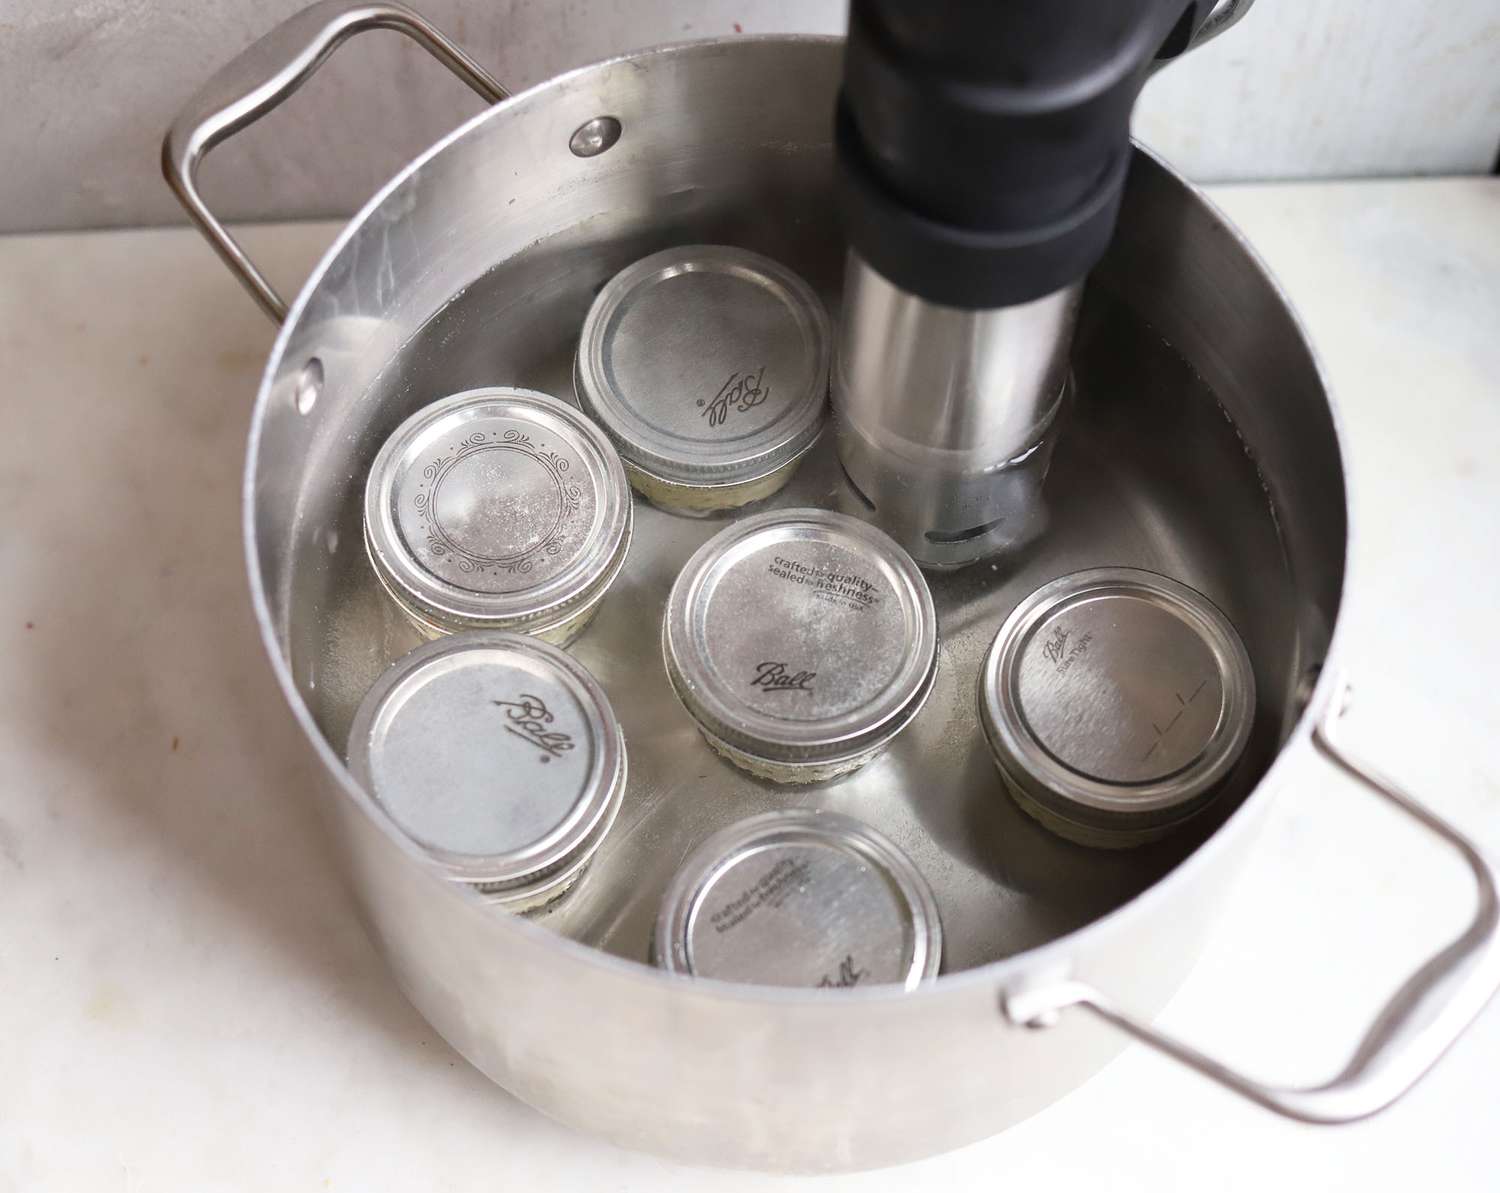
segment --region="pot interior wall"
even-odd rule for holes
[[[1324,653],[1340,596],[1345,529],[1341,468],[1325,396],[1293,321],[1237,242],[1160,166],[1138,157],[1116,252],[1091,282],[1074,353],[1077,400],[1048,481],[1050,532],[1017,556],[931,579],[943,636],[937,688],[917,722],[871,767],[835,784],[788,791],[736,772],[706,747],[669,691],[656,632],[668,588],[683,560],[724,522],[675,518],[638,502],[636,540],[624,573],[574,652],[606,685],[627,732],[631,780],[618,823],[579,888],[543,921],[561,934],[643,961],[660,896],[678,861],[703,835],[742,817],[788,805],[834,808],[868,821],[909,851],[935,889],[945,926],[947,971],[979,965],[1055,939],[1106,913],[1159,879],[1208,837],[1254,788],[1296,720],[1298,682]],[[295,680],[327,741],[341,756],[355,705],[383,668],[418,641],[379,589],[360,544],[363,475],[384,437],[413,410],[452,391],[497,383],[569,396],[577,331],[593,295],[616,270],[657,248],[689,242],[738,244],[776,257],[808,278],[837,319],[843,251],[833,213],[827,115],[836,63],[826,44],[796,44],[728,73],[712,60],[597,68],[595,80],[565,80],[472,128],[390,196],[322,279],[280,358],[254,468],[257,546],[273,617]],[[1239,628],[1255,667],[1259,698],[1252,741],[1222,800],[1186,830],[1157,844],[1125,852],[1087,850],[1050,837],[1006,797],[977,727],[973,687],[983,653],[1013,603],[1055,575],[1097,565],[1141,565],[1205,591]],[[863,510],[842,478],[828,436],[776,504]],[[586,117],[619,113],[627,131],[619,146],[588,162],[567,155],[567,134]],[[315,355],[326,372],[323,391],[310,415],[292,410],[297,379]]]

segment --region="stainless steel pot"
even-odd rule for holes
[[[478,1068],[541,1111],[624,1144],[695,1162],[794,1170],[867,1168],[922,1157],[998,1132],[1086,1079],[1133,1036],[1271,1109],[1312,1122],[1346,1121],[1376,1112],[1407,1090],[1456,1038],[1500,983],[1495,868],[1443,820],[1337,749],[1332,734],[1344,698],[1335,645],[1349,529],[1338,433],[1324,383],[1300,327],[1249,248],[1201,197],[1149,154],[1137,152],[1116,243],[1086,292],[1074,351],[1077,408],[1052,465],[1050,531],[1003,573],[983,565],[932,580],[943,640],[933,698],[893,749],[852,779],[791,798],[713,758],[672,696],[646,623],[654,626],[677,568],[720,524],[638,508],[637,542],[610,601],[574,650],[610,691],[630,744],[630,783],[615,831],[565,905],[538,924],[501,913],[434,872],[351,779],[341,760],[353,708],[386,664],[415,641],[381,594],[359,548],[360,490],[383,437],[424,402],[478,385],[513,384],[565,395],[577,332],[597,286],[628,262],[673,243],[738,243],[792,265],[837,312],[843,251],[831,211],[829,130],[840,42],[805,38],[736,38],[647,51],[572,72],[490,108],[411,163],[351,221],[288,310],[200,201],[193,175],[206,150],[287,97],[348,34],[379,25],[411,34],[491,101],[504,91],[417,16],[395,5],[323,0],[251,48],[201,92],[167,138],[166,173],[210,239],[270,314],[284,320],[256,401],[246,471],[245,537],[255,608],[275,673],[326,774],[323,802],[371,931],[413,1004]],[[1217,809],[1165,842],[1107,857],[1053,840],[1005,799],[978,729],[972,691],[984,650],[1006,612],[1047,578],[1099,565],[1141,566],[1172,575],[1205,593],[1234,620],[1255,665],[1258,706],[1251,742]],[[1147,1025],[1188,968],[1274,791],[1308,770],[1308,746],[1454,847],[1479,882],[1474,922],[1397,992],[1342,1073],[1315,1089],[1269,1087],[1229,1069]],[[922,988],[797,991],[684,980],[646,965],[651,920],[678,858],[722,825],[793,802],[852,813],[898,843],[931,881],[943,916],[947,973]],[[825,443],[775,503],[862,510]]]

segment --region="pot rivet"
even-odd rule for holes
[[[572,135],[569,142],[569,148],[574,155],[585,158],[596,156],[611,148],[620,138],[622,131],[621,121],[612,116],[599,116],[584,123]]]
[[[324,370],[319,358],[313,357],[308,360],[298,375],[293,396],[294,404],[298,413],[305,416],[311,412],[321,392],[324,382]]]
[[[1306,667],[1301,674],[1294,692],[1294,707],[1299,715],[1310,704],[1322,671],[1322,662],[1315,662]]]

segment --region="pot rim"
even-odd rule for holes
[[[1314,721],[1324,715],[1341,680],[1335,663],[1343,636],[1354,535],[1346,436],[1325,368],[1302,319],[1276,279],[1249,241],[1200,188],[1171,168],[1157,153],[1132,138],[1134,153],[1168,176],[1204,205],[1220,233],[1232,239],[1287,312],[1323,390],[1342,474],[1345,514],[1342,580],[1322,669],[1308,699],[1264,775],[1214,833],[1167,874],[1103,916],[1045,944],[1005,958],[933,979],[909,991],[895,986],[814,990],[758,986],[670,974],[639,960],[609,954],[514,915],[496,930],[515,932],[535,946],[615,978],[649,985],[684,996],[721,1002],[817,1010],[900,1001],[935,1002],[976,987],[1012,988],[1022,975],[1067,973],[1073,955],[1137,918],[1152,913],[1184,876],[1214,863],[1235,835],[1245,832],[1257,806],[1269,799],[1308,747]],[[275,629],[257,553],[256,474],[266,413],[279,367],[311,296],[356,233],[387,200],[429,161],[487,121],[541,102],[554,90],[606,67],[687,53],[711,53],[753,44],[840,45],[844,39],[835,35],[759,34],[679,41],[617,55],[564,72],[516,93],[465,121],[416,156],[380,187],[347,223],[307,277],[288,310],[268,357],[251,414],[242,487],[242,537],[255,622],[283,697],[317,757],[339,788],[455,905],[493,915],[484,897],[433,872],[421,855],[355,781],[323,733],[298,690]]]

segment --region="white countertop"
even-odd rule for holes
[[[1383,1117],[1350,1128],[1312,1128],[1278,1120],[1137,1047],[1048,1111],[987,1142],[915,1166],[848,1177],[795,1180],[687,1169],[615,1149],[545,1120],[468,1068],[415,1014],[388,979],[329,864],[307,793],[314,767],[280,701],[251,625],[238,531],[240,466],[249,410],[273,330],[193,232],[176,230],[0,239],[0,706],[0,1190],[682,1190],[1145,1189],[1493,1190],[1500,1164],[1500,1007],[1493,1006],[1421,1087]],[[1344,648],[1359,699],[1348,720],[1348,741],[1493,849],[1500,850],[1500,707],[1493,614],[1500,601],[1500,179],[1260,186],[1213,192],[1280,275],[1325,361],[1346,423],[1356,534]],[[1308,1080],[1331,1071],[1405,971],[1453,934],[1472,902],[1462,868],[1391,813],[1311,761],[1278,804],[1210,949],[1161,1022],[1258,1074]],[[330,224],[250,228],[250,251],[290,291],[332,233]]]

